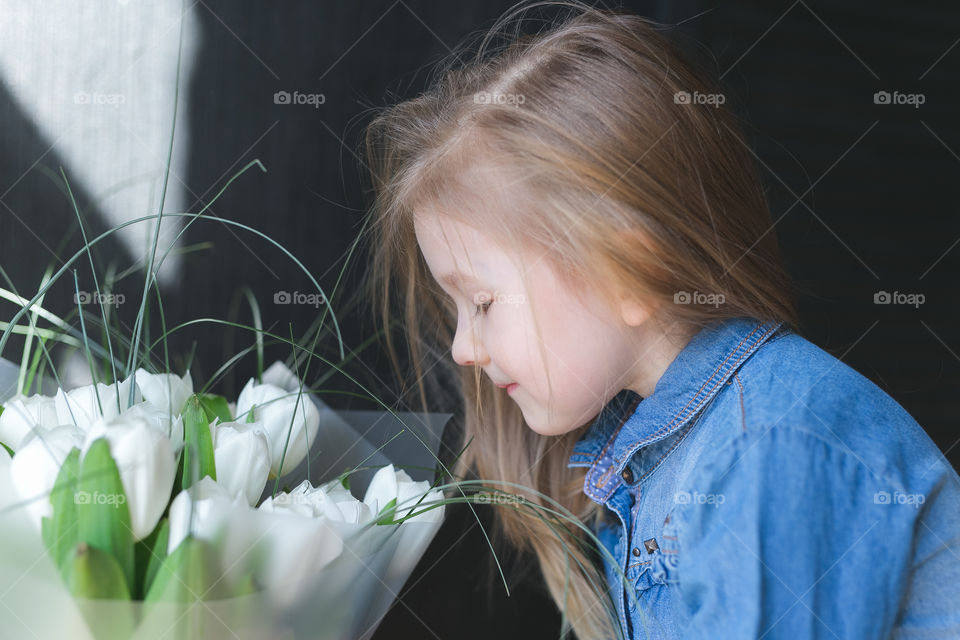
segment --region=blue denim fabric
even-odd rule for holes
[[[781,324],[741,318],[716,322],[699,332],[671,363],[647,399],[625,389],[611,400],[574,448],[568,467],[588,467],[583,491],[603,506],[608,517],[595,532],[614,560],[604,559],[607,580],[626,638],[843,638],[960,638],[960,478],[932,440],[901,406],[865,377]]]

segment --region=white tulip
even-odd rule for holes
[[[192,379],[189,370],[182,378],[174,374],[167,373],[159,374],[152,374],[141,368],[135,374],[136,384],[144,400],[157,408],[174,416],[181,414],[188,398],[194,393]]]
[[[134,540],[142,539],[151,533],[167,505],[176,473],[176,460],[171,442],[164,433],[148,420],[130,415],[122,415],[109,421],[99,421],[90,428],[82,448],[85,455],[96,438],[105,437],[109,444],[111,455],[118,469],[129,509]]]
[[[171,503],[169,511],[169,525],[168,554],[172,553],[188,535],[212,542],[218,541],[232,512],[238,509],[245,511],[250,509],[241,492],[230,492],[222,484],[205,475],[201,480],[193,484],[189,490],[178,493]]]
[[[242,492],[232,492],[218,482],[206,476],[188,490],[180,493],[174,498],[169,511],[170,534],[167,553],[172,553],[188,535],[213,543],[217,549],[227,583],[233,583],[249,570],[253,570],[256,581],[264,587],[274,601],[289,605],[305,593],[304,588],[319,571],[342,553],[344,543],[325,518],[312,518],[310,505],[304,503],[293,508],[274,508],[269,498],[265,509],[251,509]]]
[[[91,426],[100,419],[110,420],[116,417],[130,406],[128,402],[130,387],[133,382],[131,377],[121,382],[108,385],[101,383],[79,387],[68,392],[59,389],[55,397],[58,424],[71,424],[87,432]],[[135,389],[134,405],[141,401],[139,390]],[[119,396],[119,410],[118,407],[118,392]]]
[[[443,499],[442,491],[438,490],[429,491],[430,483],[426,481],[413,481],[404,470],[396,471],[391,463],[379,469],[372,478],[363,500],[377,515],[391,500],[396,499],[396,510],[392,515],[393,520],[399,519],[413,511],[420,512],[431,504]],[[435,522],[442,520],[444,507],[440,506],[415,515],[407,521]],[[422,502],[419,498],[427,493]]]
[[[269,443],[262,424],[230,422],[216,425],[214,437],[214,452],[217,480],[231,494],[242,492],[250,506],[255,506],[263,491],[270,473],[271,463]]]
[[[279,387],[289,392],[297,390],[300,386],[300,382],[295,373],[280,361],[276,361],[262,373],[262,383]]]
[[[176,414],[172,415],[148,402],[139,402],[120,414],[122,419],[142,419],[168,437],[175,454],[182,447],[184,435],[182,415]]]
[[[393,520],[399,519],[414,510],[422,512],[410,518],[398,526],[397,552],[390,560],[382,575],[383,584],[402,584],[410,574],[432,539],[442,524],[445,506],[437,506],[425,511],[426,507],[441,501],[445,498],[439,488],[428,492],[430,484],[425,481],[414,482],[404,470],[395,471],[392,464],[380,468],[371,481],[364,498],[364,502],[373,505],[373,509],[382,508],[391,500],[396,498],[397,509],[392,515]],[[417,501],[426,493],[423,499],[418,506]]]
[[[239,422],[246,422],[252,409],[253,420],[262,423],[270,444],[271,464],[271,473],[275,476],[281,476],[295,468],[305,457],[315,438],[319,425],[319,413],[309,394],[305,393],[298,399],[296,391],[287,391],[277,386],[269,384],[257,384],[252,378],[242,390],[237,401],[237,417]]]
[[[54,398],[37,394],[27,397],[19,394],[4,403],[4,409],[0,417],[0,441],[16,451],[34,426],[52,427],[61,424],[58,418]]]
[[[28,501],[27,506],[29,516],[39,530],[42,518],[53,516],[49,495],[53,488],[61,466],[72,449],[82,445],[84,434],[71,424],[48,429],[44,427],[35,427],[23,441],[21,447],[14,456],[10,466],[10,470],[14,487],[22,500]]]
[[[257,511],[261,520],[261,532],[264,542],[261,552],[266,558],[259,570],[259,578],[274,600],[282,605],[289,605],[305,594],[310,583],[324,567],[341,555],[344,544],[335,522],[331,522],[324,516],[314,517],[311,500],[290,500],[285,493],[266,500]]]
[[[288,493],[280,493],[264,501],[261,510],[280,511],[286,510],[314,517],[324,517],[333,522],[340,522],[351,525],[362,525],[373,520],[374,513],[370,507],[356,498],[336,480],[315,489],[308,480],[304,481]]]

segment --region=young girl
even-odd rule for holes
[[[960,479],[919,425],[897,403],[866,378],[800,336],[790,283],[782,267],[764,194],[743,136],[718,91],[653,24],[641,17],[573,4],[575,11],[550,29],[493,47],[490,39],[517,14],[504,16],[469,62],[452,59],[424,94],[379,113],[366,132],[373,181],[374,296],[383,302],[381,321],[389,327],[395,291],[399,291],[412,366],[426,408],[426,380],[455,382],[465,407],[464,444],[470,443],[453,473],[530,487],[524,499],[553,508],[537,491],[557,501],[595,531],[600,543],[592,552],[581,529],[564,530],[522,508],[497,508],[500,528],[517,547],[534,551],[551,594],[580,640],[607,638],[816,638],[960,637]],[[427,361],[433,348],[450,352],[453,367]]]

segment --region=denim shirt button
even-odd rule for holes
[[[633,474],[631,469],[628,467],[624,469],[621,475],[623,479],[627,484],[631,484],[633,481]]]
[[[633,555],[636,556],[640,556],[641,554],[641,552],[639,548],[638,547],[634,547],[632,551]]]

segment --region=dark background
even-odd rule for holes
[[[798,2],[625,2],[620,5],[662,22],[675,23],[684,43],[721,77],[729,103],[749,122],[748,141],[756,153],[787,267],[798,287],[803,334],[881,386],[921,423],[955,466],[960,466],[957,399],[960,388],[960,321],[956,285],[960,263],[960,154],[956,81],[960,67],[960,4],[923,2]],[[258,157],[270,172],[250,171],[237,180],[210,211],[268,232],[306,265],[330,293],[369,203],[359,140],[372,108],[421,92],[430,66],[471,31],[489,26],[512,3],[498,0],[259,3],[205,0],[198,5],[203,43],[190,84],[190,168],[183,178],[203,206],[224,183],[223,175]],[[499,556],[510,576],[511,596],[506,598],[502,584],[488,591],[490,552],[470,511],[454,508],[378,633],[377,638],[549,638],[558,635],[559,619],[528,558]],[[168,324],[200,317],[226,317],[241,284],[249,284],[260,302],[266,326],[283,335],[304,333],[317,314],[313,306],[272,305],[276,291],[310,291],[309,282],[278,250],[212,222],[191,227],[184,244],[211,242],[210,249],[185,255],[183,282],[163,292]],[[50,145],[0,87],[0,191],[27,172],[0,207],[0,264],[23,291],[35,291],[40,273],[54,258],[46,248],[66,237],[71,252],[80,246],[69,204],[40,170],[60,167],[55,151],[27,170]],[[197,324],[170,339],[171,352],[185,354],[195,347],[194,380],[205,380],[231,353],[250,344],[250,335]],[[346,347],[355,352],[373,329],[368,315],[346,305],[363,275],[363,250],[349,264],[335,306]],[[345,368],[390,403],[403,407],[397,383],[376,343]],[[356,387],[336,374],[326,382],[322,399],[334,408],[373,408],[367,401],[344,393]],[[274,105],[273,93],[280,90],[325,94],[322,107]],[[254,371],[255,359],[247,356],[217,390],[232,395]],[[878,291],[924,294],[921,307],[873,304]],[[876,91],[924,94],[923,106],[873,104]],[[134,260],[121,246],[107,242],[98,253],[98,267],[115,258],[125,267]],[[80,204],[90,207],[90,233],[107,228],[81,189]],[[138,300],[139,276],[123,281],[119,290]],[[287,357],[289,349],[270,345],[267,360]],[[70,300],[72,281],[50,300]],[[137,311],[130,303],[119,314],[128,324]],[[326,334],[322,348],[333,358],[335,341]],[[19,359],[18,340],[2,356]],[[8,304],[0,307],[4,321],[13,314]],[[327,369],[315,363],[312,379]]]

